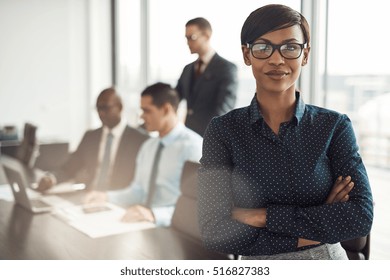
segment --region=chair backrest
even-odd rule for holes
[[[346,250],[349,259],[352,260],[367,260],[369,259],[370,249],[370,234],[367,236],[341,242],[342,247]]]
[[[181,194],[177,202],[173,216],[171,226],[175,229],[182,232],[191,237],[200,241],[200,232],[198,222],[197,206],[198,194],[198,171],[200,164],[196,162],[187,161],[184,165],[182,173],[180,186],[181,190]]]

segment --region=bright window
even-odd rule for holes
[[[371,237],[371,259],[389,259],[390,248],[388,238],[390,232],[387,226],[388,220],[390,192],[387,186],[390,178],[390,71],[386,49],[390,42],[386,21],[388,14],[387,2],[379,0],[363,1],[343,1],[329,0],[328,21],[328,29],[327,62],[323,78],[324,84],[326,107],[345,113],[351,118],[357,136],[361,154],[368,171],[375,204],[375,218]]]

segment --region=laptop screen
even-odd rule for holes
[[[16,156],[21,162],[29,166],[29,167],[33,167],[37,158],[39,153],[38,152],[39,147],[37,141],[36,135],[37,127],[29,123],[26,123],[24,127],[24,132],[22,141],[17,151]]]

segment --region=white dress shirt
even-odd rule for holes
[[[148,196],[149,180],[155,154],[160,142],[164,145],[159,163],[156,184],[156,190],[151,205],[157,226],[169,226],[177,200],[180,194],[180,180],[184,163],[188,161],[200,162],[203,138],[193,131],[184,126],[182,123],[178,123],[172,131],[162,138],[157,137],[148,139],[141,147],[137,157],[134,181],[125,189],[108,192],[109,201],[120,205],[126,207],[136,204],[145,204]]]
[[[111,132],[113,135],[113,140],[111,148],[110,162],[111,162],[115,159],[116,155],[122,135],[127,125],[126,119],[122,118],[119,124],[114,127],[110,130],[107,126],[103,126],[102,138],[101,139],[99,150],[99,156],[98,158],[100,163],[102,161],[104,154],[105,147],[107,138],[107,135]]]
[[[113,139],[111,147],[110,156],[110,162],[109,173],[107,174],[111,174],[111,173],[120,142],[122,135],[127,125],[127,121],[123,118],[122,118],[119,124],[114,127],[110,130],[108,127],[104,126],[103,125],[103,129],[102,134],[99,146],[99,155],[98,153],[99,168],[96,173],[96,176],[94,180],[95,184],[100,173],[100,168],[102,160],[103,160],[105,148],[107,140],[107,135],[111,132],[113,135]]]

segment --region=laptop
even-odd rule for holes
[[[35,213],[51,212],[57,206],[68,206],[73,204],[59,197],[54,195],[48,196],[43,196],[39,193],[30,188],[30,184],[28,179],[30,170],[23,164],[19,160],[8,157],[5,159],[3,155],[1,161],[7,179],[12,191],[14,197],[15,203],[32,212]]]

